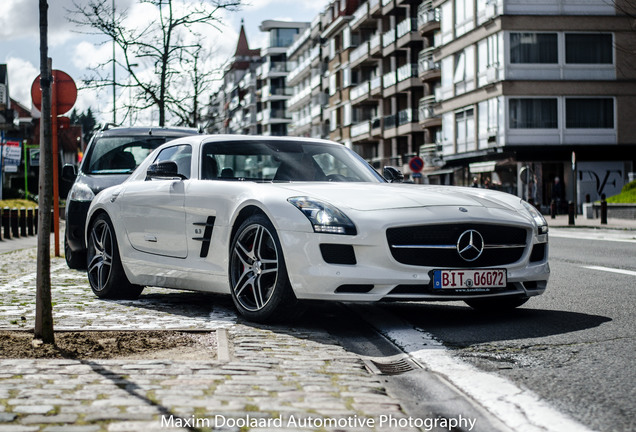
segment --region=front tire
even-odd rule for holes
[[[87,255],[87,270],[89,282],[93,293],[100,298],[113,299],[137,299],[145,287],[131,284],[125,275],[118,249],[114,228],[108,216],[100,213],[91,224],[89,232]]]
[[[249,320],[259,322],[270,322],[285,319],[295,318],[302,310],[292,290],[288,276],[280,242],[274,227],[268,218],[260,213],[250,217],[241,224],[234,237],[231,245],[229,269],[230,285],[233,301],[240,314]]]
[[[498,297],[500,298],[479,299],[467,300],[464,302],[474,309],[486,312],[505,312],[516,308],[526,303],[529,299],[529,297]]]

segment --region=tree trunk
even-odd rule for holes
[[[51,105],[51,87],[52,73],[48,57],[48,42],[47,38],[48,26],[48,7],[47,0],[39,0],[40,26],[40,56],[42,101],[41,105],[39,191],[38,249],[37,255],[36,302],[34,338],[40,339],[45,343],[54,344],[54,337],[51,295],[50,256],[51,208],[53,193],[52,165],[52,136]]]

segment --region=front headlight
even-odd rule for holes
[[[351,220],[341,211],[328,203],[306,197],[294,197],[287,200],[301,211],[307,217],[311,223],[315,232],[335,234],[356,235],[357,233],[355,226]]]
[[[538,234],[548,234],[548,224],[546,220],[540,212],[534,206],[527,202],[521,199],[522,204],[530,214],[537,226],[538,230]]]
[[[95,195],[91,189],[86,184],[82,183],[75,183],[71,189],[68,195],[68,200],[88,202],[92,201]]]

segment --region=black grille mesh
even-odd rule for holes
[[[485,249],[479,258],[473,261],[469,262],[460,257],[456,249],[420,248],[397,248],[393,246],[418,245],[429,245],[433,246],[450,245],[456,245],[461,234],[470,229],[478,231],[483,238],[484,244],[490,246],[515,244],[526,245],[528,231],[524,228],[482,224],[446,224],[442,225],[428,225],[394,228],[387,229],[387,240],[393,256],[400,263],[419,266],[468,268],[473,267],[490,267],[510,264],[520,260],[526,247]]]

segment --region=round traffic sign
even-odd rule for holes
[[[52,72],[56,94],[56,114],[61,115],[71,110],[77,99],[77,88],[72,78],[64,72],[59,70],[53,70]],[[42,94],[40,84],[40,75],[39,74],[32,83],[31,92],[33,104],[37,109],[41,111]]]
[[[422,170],[424,166],[424,162],[422,158],[418,156],[414,156],[409,162],[409,166],[412,172],[417,173],[418,173]]]

